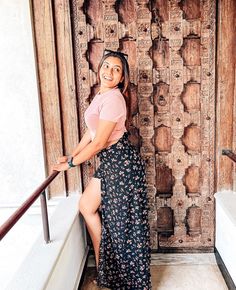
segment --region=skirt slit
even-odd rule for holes
[[[101,163],[93,176],[101,180],[101,204],[100,209],[102,225],[102,233],[99,254],[98,276],[97,278],[98,286],[105,287],[115,290],[151,290],[150,267],[150,232],[148,220],[148,202],[145,175],[145,165],[137,150],[129,141],[127,132],[122,138],[108,148],[103,150],[98,154]]]

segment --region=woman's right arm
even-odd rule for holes
[[[85,133],[77,146],[73,151],[71,154],[72,157],[74,157],[83,150],[86,146],[87,145],[91,142],[91,136],[88,128]]]

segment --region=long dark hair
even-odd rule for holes
[[[122,64],[122,71],[123,81],[117,85],[124,97],[126,104],[127,112],[126,127],[128,128],[130,124],[131,118],[131,109],[130,90],[130,85],[129,66],[126,57],[127,55],[120,52],[116,51],[105,50],[102,58],[98,66],[98,71],[97,75],[99,85],[100,83],[100,70],[103,64],[104,60],[108,58],[109,57],[116,57],[120,59]]]

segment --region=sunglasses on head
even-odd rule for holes
[[[128,54],[123,53],[119,51],[115,51],[106,49],[105,48],[103,56],[104,55],[106,55],[110,53],[123,57],[127,60],[128,60]]]

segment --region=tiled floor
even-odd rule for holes
[[[224,280],[218,267],[215,259],[214,254],[154,254],[152,257],[151,269],[152,285],[153,290],[228,290]],[[85,276],[84,282],[80,290],[95,290],[100,289],[93,282],[94,277],[95,279],[96,271],[94,265],[94,261],[93,257],[89,257],[88,267]]]

